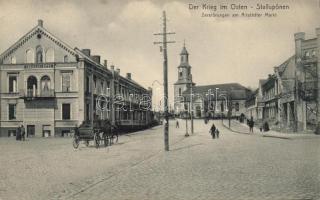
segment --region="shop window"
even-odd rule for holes
[[[70,104],[62,104],[62,119],[65,120],[70,120],[71,118],[71,108]]]

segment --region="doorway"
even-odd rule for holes
[[[27,137],[31,137],[35,136],[35,125],[27,125]]]

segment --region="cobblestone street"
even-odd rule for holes
[[[220,138],[213,140],[208,132],[211,122],[205,126],[202,120],[195,120],[195,133],[188,138],[184,138],[185,128],[185,122],[180,120],[180,129],[174,128],[175,122],[170,121],[170,152],[163,152],[163,130],[161,126],[148,130],[121,136],[118,144],[105,148],[95,149],[92,145],[86,148],[83,143],[77,151],[72,148],[72,138],[32,138],[25,142],[17,142],[12,138],[0,138],[0,149],[2,153],[0,157],[0,199],[6,200],[17,199],[137,199],[252,199],[320,199],[320,138],[306,138],[290,140],[253,135],[234,133],[223,127],[220,121],[214,121],[220,132]]]

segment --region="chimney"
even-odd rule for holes
[[[43,27],[43,20],[39,19],[38,22],[38,26]]]
[[[86,56],[90,57],[91,49],[82,49],[82,54],[83,52]]]
[[[131,73],[127,73],[126,76],[127,79],[131,80]]]
[[[114,65],[111,65],[110,67],[113,72],[114,70]]]
[[[120,73],[120,69],[118,67],[116,70],[119,75]]]
[[[98,55],[95,55],[91,56],[91,59],[95,62],[100,64],[100,58],[102,58]]]
[[[107,60],[104,60],[104,65],[106,69],[108,66],[107,64]]]

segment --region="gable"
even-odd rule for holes
[[[76,52],[60,40],[58,39],[46,30],[39,26],[37,26],[29,32],[20,39],[0,56],[0,63],[6,64],[35,63],[37,56],[37,52],[42,52],[42,56],[43,62],[64,62],[66,56],[69,63],[70,62],[76,62]]]

